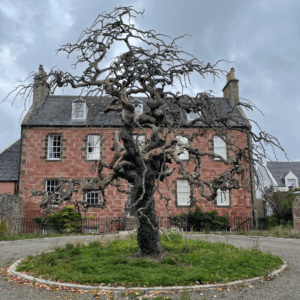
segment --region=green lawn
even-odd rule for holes
[[[109,243],[95,241],[85,245],[78,243],[76,245],[69,243],[62,247],[57,247],[54,252],[44,253],[38,256],[28,256],[18,267],[17,271],[25,271],[35,276],[58,281],[86,284],[109,284],[113,286],[123,285],[128,287],[141,286],[167,286],[201,284],[224,282],[261,276],[265,276],[273,270],[279,267],[283,262],[279,257],[260,252],[256,247],[248,250],[225,244],[191,240],[184,241],[181,234],[170,233],[170,242],[165,236],[161,236],[162,245],[168,253],[166,257],[147,259],[138,257],[138,247],[135,234],[126,240],[115,240]]]

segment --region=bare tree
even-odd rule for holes
[[[263,150],[262,141],[282,149],[277,139],[262,131],[257,135],[252,132],[250,121],[242,117],[235,117],[233,111],[239,106],[253,110],[253,104],[239,102],[229,111],[224,111],[210,92],[202,92],[192,96],[183,92],[191,82],[190,74],[195,73],[205,78],[208,74],[215,78],[226,72],[217,68],[219,61],[213,65],[200,61],[192,55],[185,52],[176,44],[176,40],[185,36],[173,39],[165,35],[157,33],[153,30],[143,31],[130,22],[132,18],[145,13],[136,11],[131,6],[114,8],[113,12],[100,14],[89,29],[84,30],[76,43],[63,45],[57,52],[64,51],[69,55],[78,51],[79,53],[73,66],[83,63],[89,64],[81,76],[77,76],[52,68],[48,75],[38,74],[31,75],[40,81],[26,86],[20,85],[14,90],[26,99],[31,96],[33,89],[41,85],[48,85],[52,95],[57,88],[69,86],[81,90],[80,97],[96,96],[99,102],[108,97],[111,99],[103,111],[105,114],[111,111],[119,112],[123,124],[120,132],[116,129],[113,139],[114,156],[109,163],[101,159],[97,162],[98,182],[87,183],[75,178],[69,180],[67,190],[63,189],[66,183],[62,179],[54,193],[39,191],[31,191],[33,196],[45,195],[41,207],[46,208],[53,204],[59,204],[70,199],[79,186],[84,190],[92,189],[101,191],[103,196],[106,188],[113,184],[121,192],[129,194],[130,191],[120,190],[119,180],[123,179],[134,185],[134,203],[130,208],[135,206],[138,225],[138,243],[141,256],[158,255],[164,252],[160,242],[154,202],[154,192],[159,192],[161,200],[165,200],[167,210],[170,199],[165,197],[159,188],[161,182],[171,175],[175,170],[187,180],[192,190],[190,201],[195,204],[198,200],[194,197],[193,190],[199,187],[202,196],[207,201],[215,200],[218,190],[245,189],[249,191],[251,180],[249,172],[258,148]],[[226,159],[212,152],[205,152],[191,145],[193,141],[204,135],[204,133],[185,134],[181,129],[190,127],[200,121],[214,131],[232,150],[234,156]],[[227,166],[226,171],[211,180],[202,180],[202,159],[206,157],[217,158]],[[248,134],[259,146],[250,145],[245,148],[239,148],[231,125],[236,125],[235,129]],[[128,50],[117,56],[110,64],[105,66],[105,57],[109,54],[114,43],[122,43]],[[140,104],[133,98],[138,94],[148,97],[147,104],[151,110],[137,115],[134,108]],[[134,139],[134,129],[151,130],[151,137],[141,148],[138,144],[138,139]],[[195,162],[194,172],[186,172],[186,164],[178,157],[187,150],[189,154],[188,163]],[[197,112],[198,117],[188,123],[184,117],[184,113]],[[179,139],[169,137],[175,132],[188,138],[188,142],[184,143]],[[171,89],[177,85],[181,87],[181,92],[174,93]],[[176,162],[176,167],[171,170],[167,165]],[[88,203],[81,203],[82,207],[88,208]],[[105,169],[112,170],[106,174]]]

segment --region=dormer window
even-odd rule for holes
[[[288,186],[289,190],[293,190],[294,189],[296,184],[295,179],[290,179],[286,180],[288,181]]]
[[[85,120],[87,115],[87,106],[85,102],[82,100],[81,99],[74,101],[72,104],[72,120]]]
[[[138,114],[142,114],[143,112],[143,105],[144,104],[140,103],[135,107],[135,113]]]
[[[193,121],[195,119],[199,118],[201,116],[201,112],[200,111],[196,113],[197,112],[192,112],[191,110],[191,112],[187,114],[187,117],[188,121]]]

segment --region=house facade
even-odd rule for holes
[[[4,194],[6,193],[10,195],[16,195],[18,190],[18,178],[20,163],[20,149],[21,141],[17,140],[11,145],[5,149],[0,153],[0,194]]]
[[[300,161],[267,161],[264,165],[261,160],[261,164],[256,166],[257,172],[261,180],[262,185],[264,188],[268,188],[272,186],[278,191],[290,191],[296,188],[299,188],[300,178]],[[257,187],[256,192],[256,196],[258,204],[258,211],[264,209],[267,215],[269,215],[273,212],[267,211],[266,204],[264,201],[261,190],[260,191]],[[264,208],[260,207],[264,205]]]
[[[59,179],[69,179],[76,178],[86,180],[97,180],[97,173],[91,173],[93,167],[99,158],[109,162],[115,153],[111,150],[113,133],[121,128],[122,124],[117,112],[110,112],[106,114],[99,112],[106,104],[108,99],[103,98],[99,104],[99,100],[91,97],[84,100],[77,96],[50,96],[46,87],[40,87],[34,91],[32,106],[22,122],[21,131],[21,153],[18,194],[24,201],[24,217],[31,218],[42,214],[40,206],[43,197],[30,197],[31,193],[26,188],[33,190],[53,190]],[[221,216],[226,213],[230,216],[252,216],[254,208],[255,199],[254,190],[251,185],[250,192],[243,190],[235,190],[219,193],[217,198],[211,202],[201,199],[200,189],[195,189],[194,194],[195,198],[200,201],[198,205],[202,211],[208,211],[217,210]],[[165,197],[170,199],[168,206],[169,212],[173,215],[188,211],[191,207],[190,202],[190,187],[180,174],[175,172],[167,179],[167,183],[160,183],[160,191]],[[106,201],[103,205],[103,209],[97,208],[92,208],[87,212],[86,216],[102,217],[123,217],[126,205],[131,201],[130,195],[118,192],[115,186],[105,189]],[[219,137],[215,136],[214,131],[199,122],[190,128],[183,128],[185,134],[191,134],[195,132],[203,133],[202,137],[191,144],[203,151],[212,151],[225,157],[231,157],[233,153]],[[238,81],[235,77],[233,68],[228,74],[226,84],[223,90],[224,97],[216,99],[224,110],[230,110],[239,97],[238,90]],[[218,174],[225,171],[226,167],[222,162],[204,156],[202,163],[202,179],[211,180]],[[92,204],[98,204],[104,201],[98,191],[92,191],[85,193],[79,190],[76,198]],[[168,216],[166,208],[166,200],[160,200],[160,195],[155,193],[155,208],[158,216]],[[239,147],[244,148],[251,142],[249,137],[232,126],[231,132],[236,135]],[[149,110],[143,98],[135,97],[142,104],[137,107],[137,113]],[[150,131],[145,130],[145,136],[139,137],[141,143],[150,138]],[[126,181],[121,181],[120,189],[132,189]],[[234,115],[244,117],[243,110],[235,108]],[[191,161],[185,169],[192,172],[195,167]],[[183,153],[180,158],[185,162],[188,158],[188,153]],[[194,118],[193,114],[184,116],[189,119]],[[45,72],[40,65],[39,74]],[[238,126],[247,126],[246,122]],[[185,137],[177,136],[184,141]],[[142,133],[138,129],[136,133]]]

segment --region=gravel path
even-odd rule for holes
[[[229,243],[235,246],[246,248],[259,246],[263,252],[270,252],[283,258],[288,263],[289,267],[277,277],[270,281],[256,282],[250,284],[245,287],[241,286],[223,290],[214,289],[206,291],[190,292],[189,296],[191,300],[219,298],[224,299],[273,299],[271,300],[284,299],[291,300],[296,299],[300,299],[300,287],[299,283],[300,275],[300,262],[298,256],[300,252],[300,240],[294,239],[268,238],[260,237],[238,236],[208,235],[197,235],[197,238],[208,241],[213,242],[220,241],[225,243]],[[15,282],[8,282],[6,276],[0,275],[0,300],[28,299],[37,300],[60,299],[77,299],[83,300],[94,299],[92,293],[84,293],[80,294],[68,291],[59,290],[59,291],[48,290],[45,288],[38,288]],[[26,257],[27,255],[37,253],[50,248],[54,245],[62,245],[68,242],[76,240],[81,240],[85,242],[93,240],[93,236],[75,237],[48,238],[29,240],[12,241],[0,242],[0,263],[2,267],[6,266],[17,259]],[[183,294],[163,294],[158,295],[152,295],[151,299],[160,296],[168,297],[170,299],[183,299]],[[118,294],[110,294],[109,296],[103,295],[98,299],[111,299],[113,295],[115,299],[127,299]],[[195,236],[190,238],[196,238]]]

